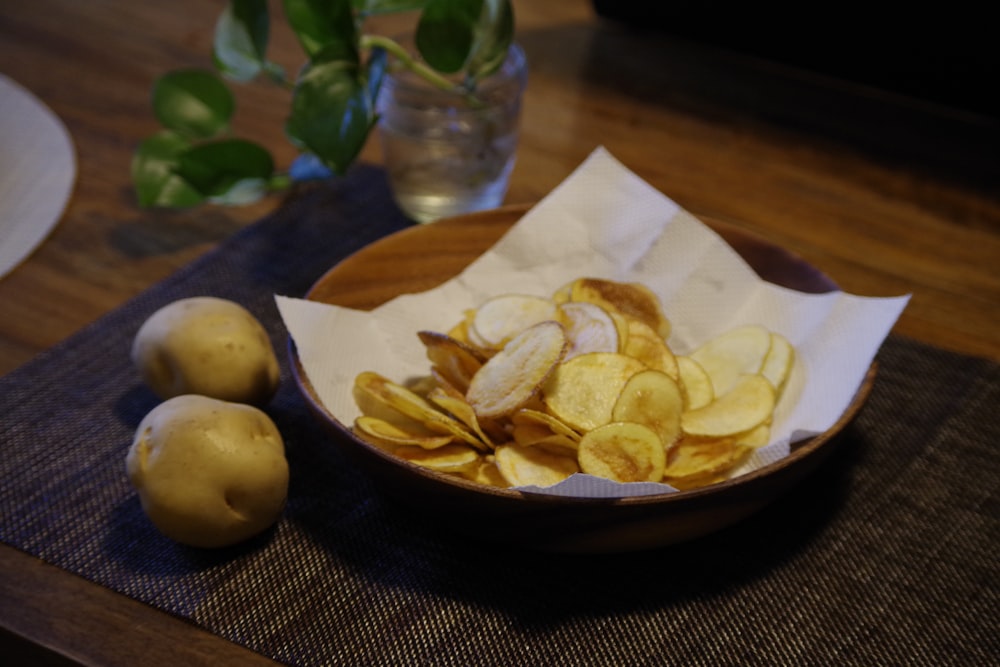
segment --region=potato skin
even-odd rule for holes
[[[177,300],[157,310],[143,323],[133,340],[131,358],[145,383],[161,398],[165,399],[184,394],[199,394],[223,400],[241,402],[259,406],[267,403],[278,389],[280,376],[278,360],[266,331],[260,322],[244,306],[228,300],[209,296],[199,296]]]
[[[203,548],[216,548],[238,544],[264,531],[279,519],[287,499],[289,469],[280,432],[266,413],[252,406],[224,401],[199,395],[181,395],[161,403],[148,413],[140,423],[126,457],[126,473],[131,485],[137,490],[144,512],[161,533],[182,544]]]

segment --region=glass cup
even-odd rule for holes
[[[379,130],[385,166],[394,198],[402,210],[415,221],[425,223],[449,216],[498,207],[504,199],[515,160],[519,128],[521,101],[527,78],[527,66],[523,49],[514,44],[500,70],[479,82],[474,97],[435,88],[407,69],[386,72],[378,98]]]

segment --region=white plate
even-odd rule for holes
[[[36,97],[8,77],[0,73],[0,278],[6,275],[32,253],[47,237],[62,215],[71,194],[77,173],[76,157],[71,137],[60,119]]]

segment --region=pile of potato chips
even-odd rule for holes
[[[645,285],[584,277],[569,282],[550,297],[503,293],[466,312],[463,319],[446,333],[419,331],[430,365],[429,374],[403,385],[372,371],[357,375],[353,390],[361,413],[352,427],[357,436],[409,462],[492,486],[551,486],[579,471],[619,482],[663,482],[683,491],[723,481],[757,448],[768,443],[773,415],[794,363],[794,348],[784,337],[759,325],[740,326],[707,341],[686,355],[674,354],[667,342],[671,327],[658,298]]]

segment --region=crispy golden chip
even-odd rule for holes
[[[663,482],[682,490],[703,486],[725,479],[729,472],[745,460],[753,448],[739,444],[730,438],[707,439],[691,438],[686,437],[681,439],[670,454],[663,476]]]
[[[495,454],[496,465],[503,478],[512,486],[531,486],[548,487],[563,481],[574,473],[579,472],[579,466],[574,455],[561,454],[539,447],[524,447],[514,444],[505,444],[497,447]]]
[[[539,424],[528,423],[514,424],[512,431],[513,440],[517,445],[525,447],[536,446],[551,448],[555,451],[564,452],[568,450],[575,452],[578,447],[578,439],[571,438],[554,432],[547,427]]]
[[[612,415],[612,422],[631,422],[641,424],[650,428],[658,435],[665,450],[669,450],[681,436],[681,415],[684,409],[683,397],[677,381],[661,371],[650,369],[636,373],[627,381],[613,408]]]
[[[558,365],[543,387],[542,396],[548,412],[577,431],[584,432],[610,422],[613,408],[622,388],[631,376],[646,368],[641,362],[631,357],[617,353],[591,353],[578,356]]]
[[[474,447],[487,448],[465,425],[436,408],[424,398],[409,389],[374,372],[363,372],[355,378],[355,390],[374,400],[379,401],[422,425],[432,432],[442,434],[447,433],[455,436]],[[404,425],[403,430],[408,430]]]
[[[375,417],[363,415],[356,418],[354,424],[354,432],[367,441],[382,448],[392,450],[401,445],[413,445],[428,449],[436,449],[454,441],[454,437],[450,435],[426,435],[411,433],[399,428],[395,425]]]
[[[467,388],[472,377],[486,360],[476,349],[469,345],[445,334],[429,331],[418,331],[418,337],[425,346],[428,358],[432,364],[445,379],[453,386],[464,392]]]
[[[416,419],[401,412],[385,399],[385,392],[380,389],[380,383],[386,379],[376,373],[364,372],[356,376],[352,389],[354,399],[362,414],[374,417],[394,425],[403,431],[423,435],[434,433],[425,427],[421,419]]]
[[[581,470],[586,473],[619,482],[659,482],[663,475],[667,455],[659,436],[650,428],[641,424],[626,422],[613,422],[587,432],[581,439],[578,450],[578,459]]]
[[[478,307],[470,328],[486,346],[499,350],[511,339],[526,329],[541,322],[558,319],[557,305],[548,298],[521,294],[504,294],[490,299]]]
[[[775,406],[775,392],[770,382],[760,375],[745,375],[740,377],[729,392],[717,397],[712,403],[697,409],[684,412],[681,421],[683,432],[690,435],[715,437],[732,435],[749,431],[770,418]]]
[[[685,409],[692,410],[708,404],[715,398],[714,390],[711,379],[699,363],[684,354],[676,357],[678,365],[680,383],[685,401]]]
[[[771,345],[762,365],[761,374],[771,382],[780,398],[794,363],[795,354],[793,345],[783,336],[771,331]]]
[[[719,396],[729,391],[741,375],[758,373],[762,367],[771,345],[771,332],[759,325],[747,325],[734,328],[711,339],[689,354],[692,359],[700,364],[712,380],[715,395]]]
[[[627,355],[631,356],[641,361],[649,368],[661,371],[676,379],[679,375],[677,363],[675,356],[663,338],[647,324],[634,318],[627,318],[628,334],[623,351]]]
[[[465,471],[463,474],[469,479],[474,482],[488,486],[500,488],[508,488],[510,485],[500,472],[496,465],[495,460],[489,460],[483,459],[470,471]]]
[[[457,396],[450,394],[442,387],[437,387],[428,394],[427,398],[430,402],[446,411],[472,431],[485,446],[493,448],[493,441],[483,430],[473,408],[467,401],[464,396]]]
[[[516,425],[528,423],[541,425],[546,427],[554,433],[567,437],[573,440],[578,441],[581,437],[579,433],[567,424],[549,413],[526,407],[514,412],[511,416],[511,420],[512,424]]]
[[[567,335],[567,350],[564,356],[564,361],[584,353],[595,352],[619,352],[618,330],[615,321],[607,311],[596,304],[584,302],[568,302],[559,306],[559,312]]]
[[[402,459],[424,467],[442,472],[457,474],[465,474],[475,469],[480,461],[480,454],[474,449],[463,444],[453,443],[436,449],[429,450],[414,446],[399,447],[395,453]]]
[[[734,438],[737,444],[744,445],[755,448],[759,448],[770,444],[771,423],[766,421],[747,432],[738,435]]]
[[[473,378],[466,396],[478,416],[487,419],[506,415],[521,407],[536,395],[561,358],[565,347],[565,334],[561,325],[552,320],[539,323],[525,330],[513,338],[502,350],[483,365]]]
[[[627,283],[598,278],[584,277],[576,280],[571,284],[571,300],[595,303],[607,309],[611,309],[644,322],[652,328],[663,339],[669,338],[670,324],[663,311],[658,297],[647,287],[639,283]]]

